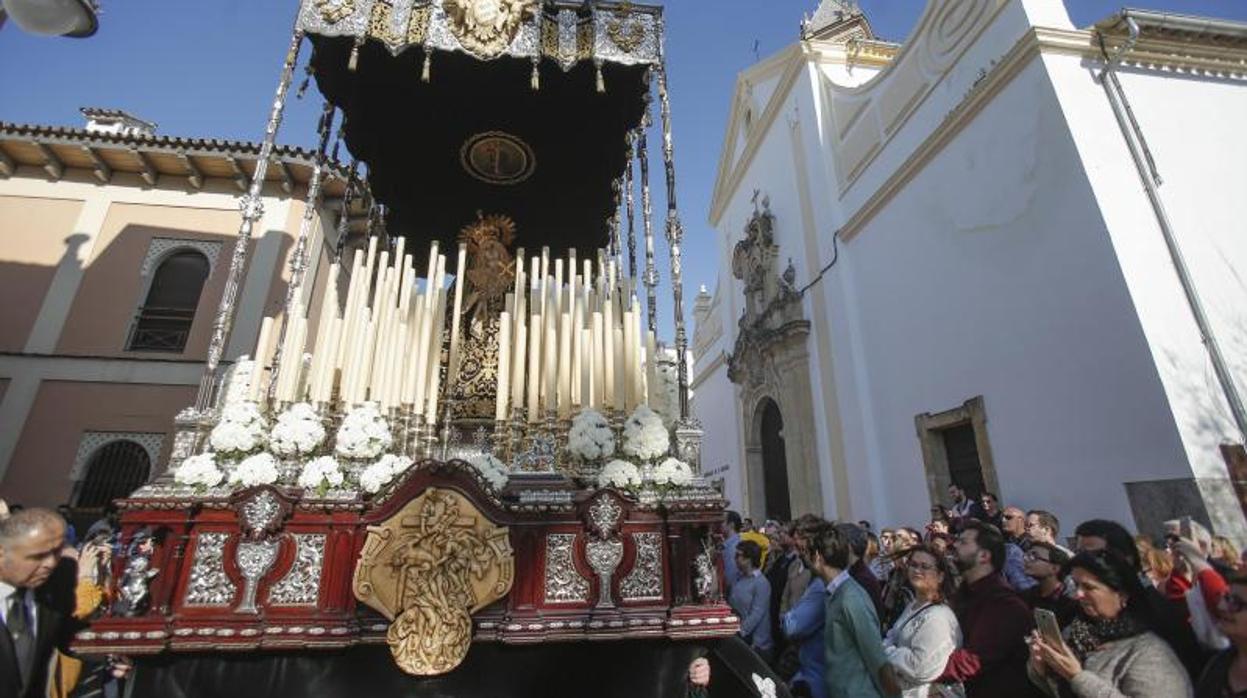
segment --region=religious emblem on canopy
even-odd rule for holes
[[[522,21],[536,9],[536,0],[447,0],[445,6],[452,32],[466,50],[482,58],[494,58],[502,54],[514,38]]]
[[[472,614],[509,593],[514,577],[514,560],[507,527],[495,526],[459,492],[431,487],[379,526],[369,527],[365,545],[356,567],[353,586],[357,598],[392,620],[386,637],[397,665],[411,675],[435,675],[452,671],[466,656],[472,640]]]

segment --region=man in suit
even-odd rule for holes
[[[33,508],[19,511],[0,521],[0,615],[5,631],[0,634],[0,698],[33,698],[46,695],[48,664],[54,649],[65,647],[72,631],[76,570],[73,561],[61,557],[66,527],[64,520],[52,510]]]

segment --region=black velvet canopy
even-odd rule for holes
[[[415,250],[430,238],[452,243],[462,226],[475,220],[477,211],[508,215],[518,223],[517,245],[533,250],[547,244],[555,253],[572,246],[586,252],[608,243],[608,219],[615,209],[612,181],[622,173],[626,162],[626,134],[641,123],[648,88],[645,65],[602,64],[604,92],[598,92],[595,64],[584,60],[565,73],[553,60],[542,59],[539,90],[530,85],[532,63],[527,59],[505,56],[486,62],[463,53],[433,52],[428,83],[422,80],[424,51],[413,47],[394,57],[376,41],[362,45],[355,72],[348,69],[351,39],[313,36],[315,77],[322,93],[347,114],[346,141],[352,153],[368,165],[373,195],[390,209],[389,231],[408,236]],[[484,134],[498,134],[527,148],[528,168],[517,183],[494,183],[472,174],[464,165],[465,145]]]

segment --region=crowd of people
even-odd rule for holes
[[[952,484],[949,506],[935,506],[923,531],[903,526],[875,531],[870,522],[833,522],[808,514],[789,522],[768,521],[759,527],[729,511],[723,555],[727,599],[740,620],[740,637],[786,681],[793,695],[818,698],[927,697],[1007,698],[1033,696],[1096,698],[1247,698],[1247,568],[1233,543],[1186,517],[1165,523],[1164,541],[1133,535],[1119,523],[1099,519],[1082,522],[1063,540],[1059,520],[1052,512],[1005,506],[990,492],[974,498]]]

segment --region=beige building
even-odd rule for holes
[[[154,125],[120,111],[84,109],[85,129],[0,123],[0,468],[0,498],[28,505],[70,504],[89,511],[155,477],[167,461],[176,413],[194,402],[241,220],[238,201],[248,188],[260,149],[258,143],[156,136]],[[276,148],[263,185],[263,216],[250,241],[239,290],[238,311],[224,360],[231,363],[255,345],[262,316],[278,314],[284,303],[292,253],[301,227],[315,154],[298,148]],[[319,216],[313,216],[308,240],[307,301],[319,297],[336,244],[338,214],[346,187],[346,170],[328,167]]]

